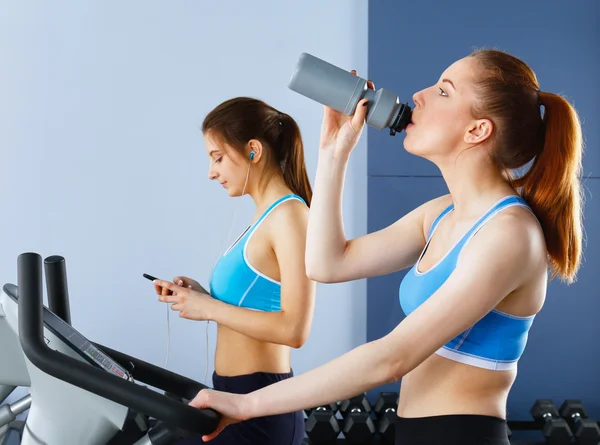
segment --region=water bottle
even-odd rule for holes
[[[410,121],[412,111],[408,104],[401,104],[397,95],[390,91],[382,88],[376,91],[369,89],[366,80],[307,53],[302,53],[288,85],[290,89],[309,98],[334,109],[346,115],[353,114],[359,101],[364,98],[368,98],[366,124],[379,130],[390,127],[390,134],[394,135],[406,128]]]

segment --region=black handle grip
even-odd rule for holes
[[[66,273],[65,260],[62,256],[55,255],[45,258],[44,263],[49,310],[70,325],[71,321],[67,279]]]
[[[155,418],[175,427],[202,434],[209,434],[216,429],[220,416],[217,412],[211,409],[198,409],[154,391],[108,373],[103,370],[67,356],[49,348],[43,339],[42,296],[43,295],[41,257],[36,253],[22,253],[18,258],[19,318],[19,332],[22,349],[30,361],[42,371],[66,382]]]

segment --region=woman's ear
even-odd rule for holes
[[[248,142],[247,147],[247,158],[250,162],[254,163],[258,163],[262,157],[263,151],[263,147],[261,142],[255,139],[253,139]]]
[[[493,123],[488,119],[473,120],[465,130],[464,137],[464,141],[469,144],[475,145],[480,143],[484,141],[490,137],[493,131]]]

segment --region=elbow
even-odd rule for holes
[[[406,367],[403,361],[397,359],[393,359],[388,361],[388,362],[384,368],[385,370],[385,383],[395,383],[399,382],[406,373]]]
[[[320,264],[315,261],[306,261],[305,265],[306,273],[307,277],[311,280],[320,283],[334,283],[335,281],[333,273],[325,264]]]
[[[344,261],[348,253],[349,244],[347,241],[344,246],[338,251],[318,252],[312,252],[308,248],[305,259],[305,268],[307,277],[316,282],[328,284],[342,282],[345,278],[340,275],[340,271],[344,270]]]
[[[388,344],[383,349],[388,352],[384,355],[383,362],[381,367],[383,375],[380,376],[385,383],[396,383],[412,370],[413,366],[410,365],[411,359],[406,351],[403,352],[397,348],[392,347]]]
[[[306,341],[307,340],[299,337],[293,337],[287,342],[287,346],[288,346],[294,349],[299,349],[303,346]]]
[[[305,271],[308,278],[313,281],[320,282],[320,280],[323,276],[320,265],[317,261],[310,260],[307,254],[305,261]]]
[[[310,327],[305,328],[303,327],[292,331],[288,336],[286,343],[286,345],[292,348],[297,349],[301,348],[305,344],[309,337]]]
[[[307,277],[311,280],[320,283],[329,284],[334,282],[332,276],[327,274],[322,271],[312,270],[307,270]]]

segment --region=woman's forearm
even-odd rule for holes
[[[219,301],[215,303],[212,311],[211,318],[215,322],[226,326],[242,334],[260,341],[285,345],[296,348],[300,346],[304,341],[300,334],[300,330],[296,326],[283,312],[267,312],[255,311],[239,307],[226,304]]]
[[[381,339],[360,346],[345,354],[321,366],[293,378],[281,381],[249,394],[247,399],[248,409],[252,417],[258,417],[292,412],[346,399],[382,385],[400,379],[397,362],[391,357],[390,348],[385,339]]]
[[[307,232],[306,264],[308,275],[317,281],[325,282],[330,280],[335,273],[334,269],[340,262],[346,250],[347,240],[343,229],[342,212],[342,199],[345,175],[348,162],[347,156],[337,156],[330,150],[320,149],[314,191],[308,223]]]

